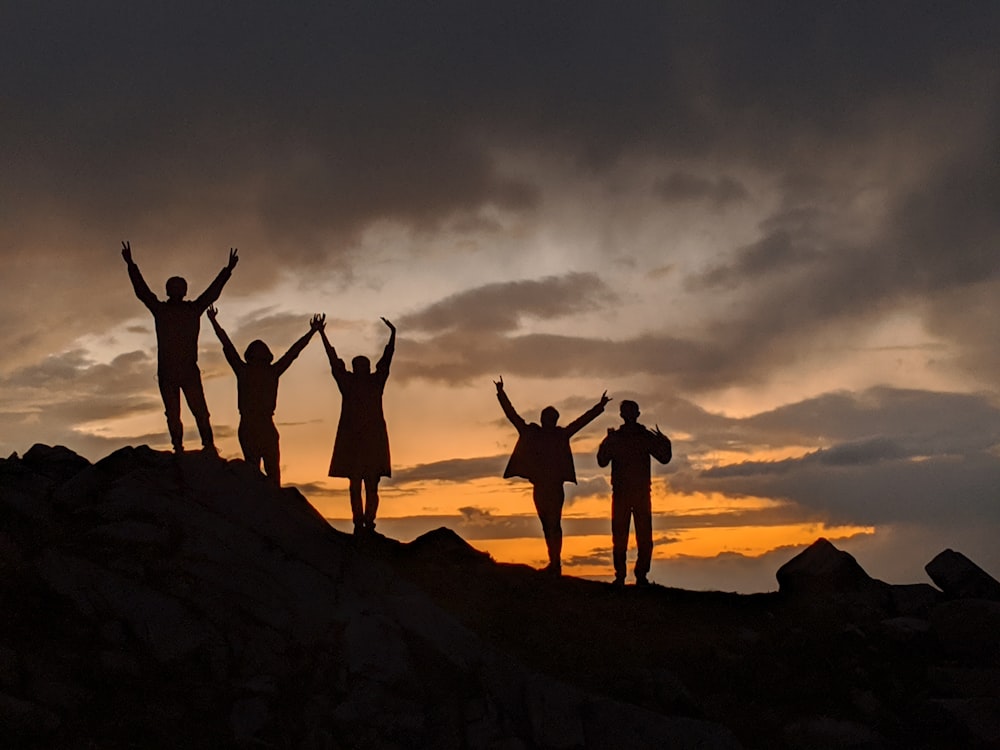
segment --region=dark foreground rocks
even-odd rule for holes
[[[93,466],[65,449],[36,446],[24,456],[0,462],[0,650],[0,748],[199,748],[498,747],[609,747],[623,741],[635,747],[739,748],[729,729],[699,717],[655,711],[562,681],[530,668],[486,642],[403,578],[373,549],[333,530],[296,489],[273,489],[246,465],[190,454],[177,457],[141,447],[121,449]],[[453,549],[432,537],[413,547],[415,555],[455,557],[465,543],[451,539]]]
[[[175,457],[142,447],[123,449],[92,465],[64,448],[39,446],[0,464],[0,748],[287,748],[418,747],[471,748],[1000,748],[1000,602],[945,593],[924,583],[896,587],[870,578],[853,558],[822,539],[781,570],[781,592],[748,596],[653,587],[619,590],[586,579],[551,578],[523,566],[497,564],[445,528],[405,544],[378,536],[360,540],[335,532],[295,489],[274,490],[242,463],[191,455]]]

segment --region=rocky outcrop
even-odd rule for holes
[[[925,566],[926,573],[948,597],[962,599],[988,599],[1000,602],[1000,583],[962,553],[947,549],[940,553]]]
[[[378,540],[361,543],[332,529],[296,489],[274,489],[245,464],[189,454],[174,456],[142,447],[121,449],[93,465],[66,449],[40,446],[0,462],[0,602],[6,616],[0,627],[0,747],[244,747],[317,748],[358,747],[606,747],[625,736],[634,745],[732,749],[740,745],[725,726],[696,718],[662,714],[545,676],[489,646],[380,559]],[[412,545],[411,558],[460,558],[470,566],[490,561],[446,529]]]
[[[838,549],[826,539],[820,538],[805,550],[780,567],[776,574],[780,592],[784,594],[809,594],[864,591],[878,585],[849,553]]]
[[[323,750],[352,747],[537,748],[636,747],[719,748],[747,747],[995,748],[1000,692],[1000,601],[950,596],[925,583],[891,585],[872,579],[851,556],[821,539],[780,569],[780,593],[744,595],[650,587],[615,589],[596,581],[543,575],[523,565],[499,565],[446,527],[406,544],[379,536],[356,539],[333,530],[296,489],[275,489],[241,462],[158,453],[146,447],[121,449],[93,465],[64,448],[39,446],[0,465],[0,748],[285,748]]]

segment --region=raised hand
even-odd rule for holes
[[[613,399],[607,395],[607,391],[604,391],[600,399],[600,405],[603,407]]]
[[[310,320],[310,329],[313,331],[323,331],[325,328],[325,322],[326,314],[314,314]]]
[[[238,255],[238,248],[231,248],[230,250],[228,263],[227,266],[228,270],[232,271],[236,266],[239,260]]]
[[[496,387],[497,393],[502,393],[504,389],[504,385],[503,380],[501,374],[498,381],[493,381]]]
[[[392,332],[396,332],[396,327],[388,320],[384,317],[381,317],[381,319],[384,323]]]
[[[206,310],[207,316],[213,323],[216,319],[218,312],[217,308],[213,305],[209,305]]]
[[[122,241],[122,249],[121,253],[123,258],[127,263],[131,264],[133,262],[131,249],[129,241]]]

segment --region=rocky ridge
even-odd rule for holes
[[[124,447],[93,465],[65,448],[37,446],[0,464],[0,746],[32,748],[233,747],[316,748],[379,747],[533,748],[674,747],[901,748],[1000,747],[1000,601],[988,575],[959,554],[948,550],[928,565],[930,584],[894,586],[873,579],[847,554],[821,539],[777,572],[781,592],[748,596],[653,587],[617,591],[604,584],[572,578],[551,579],[523,566],[497,564],[444,528],[406,544],[379,537],[361,541],[333,530],[295,488],[275,489],[242,462]]]

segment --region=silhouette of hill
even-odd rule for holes
[[[546,576],[525,566],[496,563],[447,529],[437,529],[407,544],[379,536],[356,538],[334,531],[295,488],[276,488],[243,462],[125,447],[92,465],[66,448],[37,446],[0,464],[0,746],[32,748],[262,747],[315,749],[356,747],[987,748],[1000,746],[1000,608],[993,579],[950,549],[927,565],[940,590],[927,584],[894,586],[872,579],[850,556],[821,539],[777,572],[781,591],[753,596],[658,587],[617,589],[594,581]]]

